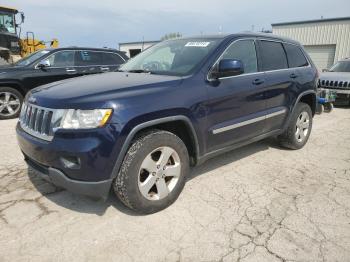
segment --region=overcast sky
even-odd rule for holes
[[[17,8],[25,13],[26,19],[21,32],[34,31],[37,39],[48,40],[52,38],[58,38],[61,46],[86,46],[101,47],[105,46],[117,48],[119,42],[137,41],[146,40],[157,40],[166,33],[179,32],[185,36],[214,33],[218,33],[221,29],[225,33],[232,33],[240,31],[270,29],[271,23],[314,19],[350,16],[350,0],[257,0],[253,1],[245,0],[149,0],[142,1],[130,0],[121,1],[99,0],[1,0],[1,5]]]

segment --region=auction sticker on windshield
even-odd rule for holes
[[[184,46],[189,47],[206,47],[211,43],[209,42],[189,42]]]

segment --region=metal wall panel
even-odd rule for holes
[[[305,46],[322,46],[335,45],[334,62],[346,57],[350,57],[350,18],[349,20],[335,21],[330,21],[310,23],[305,23],[285,25],[273,25],[272,30],[274,34],[291,38],[299,42]]]
[[[336,46],[334,45],[308,45],[304,47],[306,51],[310,56],[313,62],[314,62],[318,69],[323,70],[321,69],[329,68],[333,65],[334,61],[335,52]]]

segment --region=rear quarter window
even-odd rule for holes
[[[105,52],[107,53],[103,53],[103,64],[106,65],[116,65],[123,64],[125,62],[117,53]]]
[[[261,62],[261,67],[262,71],[268,71],[275,70],[284,69],[288,68],[288,65],[286,56],[282,43],[278,42],[270,41],[259,40],[259,50]]]
[[[287,55],[289,67],[291,68],[308,66],[309,64],[302,51],[297,45],[288,44],[284,44],[284,47]]]

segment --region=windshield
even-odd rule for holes
[[[23,58],[16,63],[14,64],[17,66],[25,66],[30,64],[38,59],[43,56],[49,53],[51,51],[45,50],[41,50],[36,52],[35,52]]]
[[[205,39],[201,38],[199,39],[180,39],[165,41],[155,45],[147,49],[130,60],[120,68],[121,71],[136,72],[142,73],[143,72],[157,74],[180,76],[184,76],[192,73],[192,72],[219,43],[220,39]]]
[[[350,60],[348,61],[342,61],[338,62],[334,65],[331,67],[329,71],[334,72],[350,72]]]
[[[15,18],[14,14],[10,13],[8,13],[0,12],[0,32],[4,32],[11,33],[15,34],[16,33],[15,22]]]

